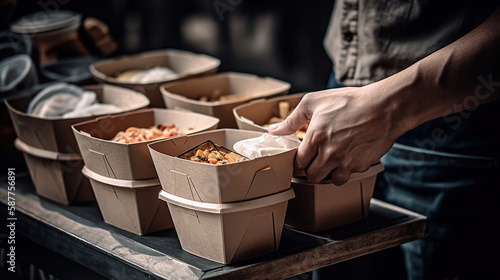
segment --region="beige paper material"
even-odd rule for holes
[[[101,60],[92,64],[89,69],[95,79],[100,82],[107,83],[133,89],[144,93],[151,101],[150,107],[165,107],[164,103],[159,90],[159,85],[169,82],[190,78],[194,76],[206,75],[216,72],[220,64],[220,60],[207,55],[172,49],[167,49],[163,50],[159,50],[143,52],[138,54],[128,55]],[[174,79],[168,79],[158,82],[142,84],[119,81],[117,75],[128,70],[141,69],[146,70],[158,66],[163,66],[169,68],[178,74]]]
[[[355,173],[347,183],[341,186],[337,186],[329,181],[325,181],[317,184],[310,183],[306,178],[292,178],[292,188],[294,189],[296,197],[289,201],[288,208],[285,221],[285,225],[302,230],[313,232],[329,229],[366,219],[368,215],[371,197],[372,197],[377,174],[383,170],[383,164],[379,162],[363,173]]]
[[[64,154],[40,149],[30,146],[18,139],[14,142],[16,148],[23,153],[27,166],[37,194],[51,200],[65,205],[82,203],[96,201],[88,179],[83,176],[80,171],[83,166],[83,162],[79,154],[75,153],[71,154]]]
[[[264,156],[267,156],[298,148],[301,142],[298,138],[293,135],[280,136],[272,135],[265,133],[258,137],[243,140],[239,141],[233,145],[233,149],[240,154],[252,159]]]
[[[241,201],[268,195],[283,191],[290,188],[293,169],[293,165],[296,149],[269,156],[223,165],[217,165],[195,162],[179,158],[177,156],[206,141],[210,140],[224,147],[232,147],[237,141],[260,136],[261,132],[232,129],[218,129],[213,131],[158,141],[148,145],[163,190],[174,195],[188,199],[204,202],[220,203]]]
[[[142,180],[120,180],[108,178],[95,173],[83,166],[82,173],[89,178],[101,213],[105,222],[124,230],[140,235],[142,235],[168,229],[173,228],[173,225],[168,208],[162,201],[158,199],[158,194],[161,190],[158,179]]]
[[[291,85],[289,83],[268,77],[259,77],[255,75],[243,73],[228,72],[222,73],[161,85],[160,89],[167,108],[175,109],[180,108],[217,117],[221,120],[218,128],[238,128],[232,112],[233,108],[254,99],[271,97],[286,94],[289,90]],[[200,100],[201,97],[211,96],[214,91],[220,92],[220,95],[230,97],[222,101],[209,102]]]
[[[272,117],[280,117],[280,112],[279,103],[283,101],[289,102],[290,108],[295,108],[298,104],[305,94],[292,94],[284,96],[275,97],[268,99],[261,99],[252,101],[238,106],[233,109],[233,115],[236,121],[238,128],[242,129],[258,131],[267,132],[267,128],[263,127]]]

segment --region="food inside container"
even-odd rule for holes
[[[244,161],[250,159],[238,153],[224,147],[211,141],[212,140],[208,140],[178,156],[180,158],[189,160],[197,162],[205,163],[217,165],[222,165]]]
[[[147,145],[160,139],[164,141],[181,137],[181,133],[193,134],[216,129],[219,119],[209,116],[185,111],[156,108],[150,108],[143,110],[116,115],[105,116],[88,121],[75,124],[72,127],[73,132],[86,167],[97,174],[112,178],[126,180],[139,180],[156,178],[157,174],[150,155]],[[175,152],[174,157],[202,141],[201,140]],[[117,135],[128,133],[121,141],[112,141]],[[155,135],[150,132],[150,128],[158,133]],[[154,135],[160,138],[152,139]],[[173,136],[174,132],[178,134]]]
[[[295,108],[290,108],[290,103],[286,101],[282,101],[278,103],[279,109],[279,116],[274,116],[269,119],[267,123],[262,126],[266,128],[275,123],[279,123],[283,121],[292,113]],[[308,124],[304,125],[304,126],[294,133],[296,137],[302,140],[303,140],[304,137],[307,129],[308,128]]]
[[[179,128],[174,124],[159,124],[146,128],[130,127],[124,131],[118,132],[115,137],[110,140],[114,142],[129,144],[132,143],[136,143],[146,141],[159,139],[171,137],[179,135],[185,135],[190,133],[194,131],[193,127],[179,131]]]
[[[180,75],[168,67],[161,66],[157,66],[149,69],[134,69],[128,70],[121,72],[116,75],[116,79],[121,82],[140,83],[154,83],[177,78]]]

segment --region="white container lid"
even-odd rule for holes
[[[84,166],[82,170],[82,174],[87,177],[96,181],[109,185],[126,188],[140,188],[156,186],[161,186],[158,178],[147,179],[143,180],[128,180],[116,179],[100,175],[92,171],[85,166]]]
[[[276,194],[240,202],[222,203],[207,203],[195,201],[173,195],[162,190],[159,194],[160,199],[172,204],[193,210],[211,213],[222,214],[238,212],[256,209],[284,202],[295,197],[294,191],[290,187],[290,189]]]

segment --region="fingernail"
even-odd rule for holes
[[[268,128],[268,129],[273,130],[279,129],[278,128],[280,124],[281,123],[274,123],[276,124],[271,124]]]

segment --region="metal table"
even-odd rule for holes
[[[105,278],[126,279],[282,279],[399,245],[426,236],[426,217],[383,202],[372,198],[369,215],[366,220],[334,229],[312,234],[286,227],[283,231],[279,250],[262,256],[228,265],[219,264],[193,255],[182,250],[174,228],[144,236],[139,236],[119,229],[104,222],[96,203],[66,206],[48,200],[36,195],[29,174],[16,174],[14,194],[8,194],[6,176],[0,182],[0,200],[4,209],[0,210],[2,220],[7,224],[14,217],[16,238],[26,238],[41,246],[59,254]],[[15,198],[15,216],[7,216],[8,196]],[[5,241],[8,233],[0,237],[0,243]]]

